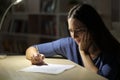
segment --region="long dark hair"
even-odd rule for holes
[[[118,54],[120,49],[120,45],[119,43],[109,31],[104,23],[102,19],[95,9],[91,6],[87,4],[79,4],[75,6],[69,11],[68,15],[68,19],[70,18],[74,18],[79,20],[81,22],[86,25],[87,28],[91,33],[95,42],[100,49],[105,52],[109,54]]]

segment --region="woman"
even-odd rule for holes
[[[98,14],[94,8],[89,5],[85,4],[82,5],[78,4],[71,9],[68,14],[68,20],[67,18],[68,24],[68,29],[70,33],[71,37],[63,38],[52,42],[41,44],[34,45],[29,47],[26,51],[26,58],[31,61],[31,63],[36,65],[40,64],[44,64],[44,60],[43,62],[44,56],[49,57],[47,56],[52,56],[56,54],[59,54],[65,57],[90,70],[111,80],[116,80],[116,79],[118,72],[118,65],[117,54],[119,53],[120,45],[117,40],[113,37],[106,27],[100,16]]]

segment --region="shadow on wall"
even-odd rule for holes
[[[120,22],[113,22],[112,25],[112,30],[111,31],[112,33],[119,42],[120,42]]]

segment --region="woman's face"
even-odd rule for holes
[[[73,18],[69,18],[68,21],[68,26],[70,27],[68,27],[71,37],[75,40],[77,44],[80,44],[81,40],[82,37],[81,37],[83,33],[85,33],[87,30],[84,24],[82,23],[78,20]]]

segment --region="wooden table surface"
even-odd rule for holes
[[[47,74],[43,73],[27,72],[23,72],[18,70],[25,68],[26,67],[32,66],[31,65],[30,61],[29,61],[24,57],[26,56],[7,56],[6,58],[2,59],[0,59],[0,80],[108,80],[104,78],[103,77],[96,74],[92,72],[91,72],[84,68],[80,66],[73,62],[66,59],[62,59],[50,58],[46,58],[45,61],[47,63],[55,64],[53,63],[60,64],[71,64],[75,65],[75,67],[66,71],[63,72],[59,74]]]

